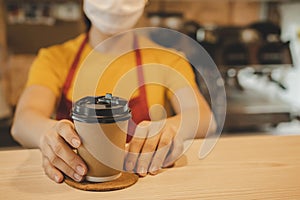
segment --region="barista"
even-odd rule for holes
[[[88,32],[62,44],[57,45],[41,50],[31,68],[26,87],[18,103],[12,130],[13,137],[23,146],[29,148],[39,148],[43,156],[43,168],[48,177],[58,183],[62,182],[65,174],[79,182],[84,178],[88,170],[83,160],[73,152],[72,148],[77,148],[81,145],[81,141],[74,128],[73,122],[69,119],[69,114],[72,103],[73,89],[75,78],[84,60],[93,49],[101,42],[111,36],[126,30],[131,29],[142,15],[146,1],[142,0],[97,0],[84,0],[84,12],[91,22],[91,27]],[[157,76],[166,82],[169,88],[158,85],[141,87],[133,94],[129,104],[132,111],[133,120],[138,125],[134,131],[140,137],[133,137],[128,146],[128,152],[124,166],[126,171],[132,171],[142,176],[157,174],[161,168],[172,165],[178,157],[182,154],[184,141],[195,137],[192,133],[196,132],[196,137],[204,137],[215,128],[212,114],[208,105],[198,90],[194,79],[194,75],[191,66],[183,59],[179,59],[177,54],[172,54],[162,50],[158,52],[153,51],[145,53],[141,50],[138,54],[129,54],[133,57],[125,60],[127,65],[118,65],[120,71],[127,71],[139,64],[147,64],[144,62],[160,62],[166,66],[170,66],[182,75],[187,81],[183,84],[171,75],[160,77],[162,74],[147,74],[146,70],[136,73],[136,78],[142,86],[145,79]],[[165,121],[162,128],[157,128],[157,123],[151,123],[151,119],[156,117],[151,115],[151,106],[156,105],[164,106],[169,103],[175,112],[175,116],[169,116]],[[117,73],[106,74],[104,85],[99,94],[112,93],[113,78]],[[194,113],[201,113],[201,118],[198,127],[188,124],[182,126],[181,119],[185,116],[194,116],[190,119],[199,118]],[[151,156],[146,158],[138,155],[147,152],[152,152]],[[159,154],[153,152],[166,146]],[[179,128],[183,134],[177,135]],[[56,112],[56,118],[52,117]],[[134,84],[133,81],[127,84]]]

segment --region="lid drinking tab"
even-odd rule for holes
[[[72,112],[72,117],[74,120],[94,123],[98,122],[103,123],[112,123],[117,121],[121,121],[129,119],[131,117],[130,112],[131,112],[128,106],[128,101],[119,97],[114,97],[112,94],[108,93],[104,96],[98,96],[94,97],[90,96],[85,97],[79,100],[73,105]]]

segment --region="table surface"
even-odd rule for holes
[[[205,159],[198,159],[198,153],[203,140],[195,140],[184,156],[181,157],[173,168],[163,170],[160,174],[139,179],[137,183],[129,188],[117,191],[107,192],[90,192],[73,189],[64,183],[60,184],[56,184],[46,177],[42,169],[41,160],[41,153],[37,150],[26,150],[4,151],[0,151],[0,199],[6,200],[15,199],[59,199],[85,200],[92,199],[120,199],[124,200],[131,199],[199,199],[212,200],[220,199],[225,200],[229,199],[240,200],[246,199],[295,200],[300,200],[300,136],[274,136],[266,135],[262,136],[232,136],[221,138],[211,153]]]

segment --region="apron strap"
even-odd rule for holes
[[[138,40],[135,34],[134,37],[134,41],[133,45],[136,57],[137,72],[138,80],[139,92],[138,96],[134,98],[129,100],[129,106],[133,114],[132,117],[129,122],[128,127],[128,131],[127,138],[126,142],[129,143],[131,140],[135,132],[136,126],[136,125],[145,120],[146,120],[150,121],[151,119],[150,118],[146,92],[144,75],[143,71],[142,58],[141,52],[139,48],[138,41]]]
[[[142,96],[146,97],[145,82],[143,70],[142,57],[141,52],[139,48],[139,44],[138,39],[136,35],[134,35],[134,40],[133,45],[136,57],[137,70],[138,82],[139,89],[140,95],[144,95]]]
[[[85,46],[88,42],[89,36],[88,32],[80,46],[76,55],[74,59],[68,74],[64,84],[62,92],[66,95],[71,85],[73,78],[75,74],[75,72],[79,64],[81,55],[83,51]]]
[[[71,117],[70,116],[70,111],[72,107],[72,103],[71,101],[67,99],[67,93],[71,85],[73,78],[75,74],[76,68],[78,67],[81,55],[84,49],[84,48],[88,41],[88,33],[87,33],[84,40],[83,41],[80,46],[75,57],[71,66],[64,84],[62,90],[61,99],[60,97],[59,103],[57,107],[56,114],[56,119],[58,120],[67,119],[72,121]]]

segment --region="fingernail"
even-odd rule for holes
[[[74,138],[73,140],[72,138],[72,142],[71,140],[73,147],[78,148],[80,145],[80,141],[79,140]]]
[[[126,169],[130,171],[132,171],[134,168],[133,162],[131,161],[130,161],[126,163]]]
[[[79,165],[76,167],[77,174],[78,172],[80,176],[81,174],[83,176],[85,173],[85,171],[83,167]]]
[[[151,167],[150,172],[153,174],[157,174],[158,170],[159,170],[158,167],[154,166],[155,167]]]
[[[75,175],[73,175],[76,181],[80,181],[82,177],[76,173],[73,174]]]
[[[60,179],[58,175],[55,175],[54,178],[57,183],[61,182],[60,181]]]
[[[140,167],[138,171],[138,173],[143,175],[147,174],[147,170],[143,167]]]

